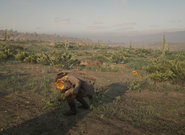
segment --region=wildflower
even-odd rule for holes
[[[57,88],[62,89],[64,88],[64,84],[58,82],[61,80],[59,78],[56,83],[55,81],[55,83],[57,86]]]
[[[102,87],[104,87],[104,84],[102,84]]]
[[[133,73],[136,73],[136,71],[133,71]]]
[[[140,78],[142,77],[140,76],[139,76]]]
[[[98,71],[97,68],[96,71]]]
[[[139,74],[137,73],[136,71],[135,75]]]

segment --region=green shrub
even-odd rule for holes
[[[111,57],[110,58],[112,62],[117,64],[120,63],[121,63],[128,58],[125,57],[130,57],[130,54],[125,51],[121,51],[123,50],[112,53]]]
[[[6,60],[7,59],[14,58],[14,56],[12,52],[11,53],[9,48],[8,50],[0,51],[0,61],[2,59]]]
[[[27,56],[28,58],[29,54],[28,52],[21,52],[16,55],[15,56],[16,61],[17,60],[21,60],[22,62]]]
[[[185,62],[180,62],[178,59],[172,60],[165,59],[161,57],[156,58],[158,59],[153,60],[152,64],[149,65],[144,68],[146,71],[150,73],[149,77],[154,80],[157,81],[175,80],[178,79],[184,80],[185,78]]]
[[[33,54],[29,56],[24,59],[24,62],[33,63],[37,63],[37,58],[39,58],[39,55],[37,54]]]

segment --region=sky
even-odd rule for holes
[[[27,32],[31,33],[35,32],[40,34],[45,33],[49,34],[66,35],[72,37],[85,38],[89,38],[93,40],[114,40],[114,37],[129,36],[142,35],[146,35],[158,33],[163,32],[168,32],[185,31],[185,0],[0,0],[0,30],[11,29],[15,30],[19,32]]]

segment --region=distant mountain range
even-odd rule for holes
[[[127,36],[114,36],[107,34],[106,35],[102,34],[89,35],[89,38],[82,37],[78,36],[76,38],[74,34],[73,37],[69,37],[68,35],[68,41],[75,43],[79,40],[79,42],[83,42],[87,44],[89,43],[92,44],[97,44],[98,42],[98,38],[100,40],[99,44],[112,45],[127,45],[131,42],[129,41],[132,40],[132,43],[135,44],[147,43],[156,42],[162,42],[163,40],[163,34],[165,34],[166,40],[166,42],[179,43],[185,43],[185,31],[180,31],[176,32],[166,32],[148,35]],[[37,34],[36,32],[32,33],[23,33],[10,30],[12,31],[9,31],[10,38],[14,38],[34,40],[53,41],[57,42],[58,41],[65,41],[65,36],[62,36],[54,34]],[[0,38],[3,38],[4,36],[4,30],[0,30]],[[96,42],[95,39],[96,39],[97,39]],[[92,38],[93,40],[91,40]]]
[[[124,43],[125,41],[125,43],[129,43],[130,41],[131,38],[133,42],[134,43],[141,43],[156,42],[162,42],[163,40],[163,34],[165,34],[166,42],[178,42],[185,43],[185,31],[179,31],[177,32],[168,32],[160,33],[149,35],[139,35],[131,37],[125,37]]]

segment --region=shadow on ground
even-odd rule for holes
[[[78,109],[77,107],[77,114],[74,116],[65,116],[62,114],[70,108],[66,105],[67,106],[62,109],[54,110],[36,117],[32,119],[28,120],[23,123],[17,123],[16,126],[11,127],[1,132],[0,131],[0,135],[62,135],[67,134],[65,135],[72,134],[74,133],[68,132],[69,130],[74,128],[77,123],[81,123],[81,120],[86,118],[87,115],[90,119],[95,119],[91,112],[92,112],[92,110],[88,110]],[[113,99],[115,99],[115,97],[124,95],[124,94],[128,89],[125,85],[117,83],[113,83],[106,87],[112,88],[106,93],[105,100],[105,102],[108,103],[112,102]],[[78,127],[75,132],[77,134],[81,134],[81,131],[78,131]],[[12,124],[10,123],[14,120],[10,120],[12,121],[9,123],[7,124]],[[89,129],[92,130],[94,129]]]

